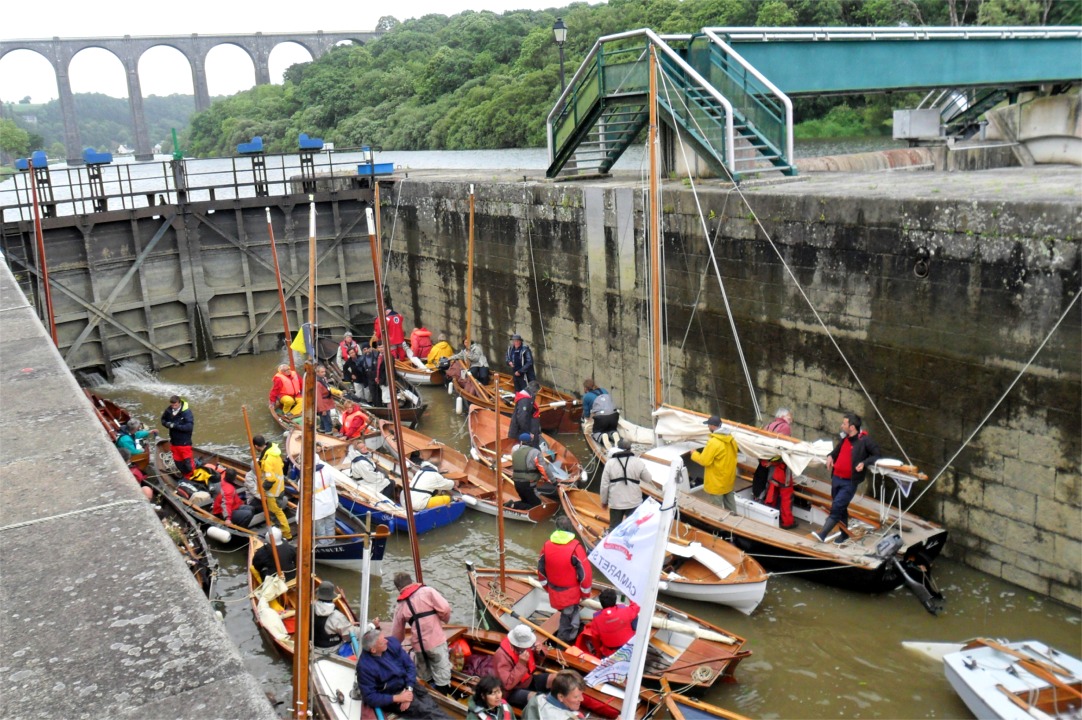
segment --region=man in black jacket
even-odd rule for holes
[[[192,436],[194,428],[194,417],[186,401],[174,394],[170,399],[168,407],[164,410],[160,421],[163,426],[169,430],[171,450],[176,468],[185,479],[189,478],[194,470],[192,447]]]
[[[880,448],[861,427],[861,417],[855,413],[845,414],[841,422],[841,439],[826,462],[831,474],[832,505],[830,513],[821,530],[811,534],[822,543],[832,540],[837,544],[843,544],[848,538],[848,507],[859,485],[863,480],[867,467],[876,463],[881,457]],[[840,531],[832,534],[836,526]]]

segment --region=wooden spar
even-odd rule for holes
[[[51,289],[46,257],[40,213],[40,208],[38,195],[35,169],[32,158],[28,159],[31,189],[34,226],[39,266],[45,304],[45,311],[49,322],[50,334],[55,347],[59,347],[57,330],[52,301]]]
[[[649,129],[647,147],[649,155],[649,209],[650,281],[649,285],[651,314],[653,373],[653,409],[657,409],[661,406],[663,398],[661,369],[662,325],[660,305],[661,299],[660,274],[660,254],[662,246],[660,234],[660,195],[658,175],[658,155],[659,151],[658,134],[657,97],[657,83],[655,58],[651,47],[649,71]]]
[[[290,367],[291,371],[295,372],[295,364],[291,344],[292,338],[290,330],[284,293],[271,218],[270,208],[266,207],[267,226],[271,251],[277,285],[280,307],[284,329],[286,344]]]
[[[252,470],[255,474],[257,488],[258,488],[266,525],[268,530],[267,541],[270,546],[277,574],[284,579],[276,546],[271,537],[269,531],[273,526],[274,521],[269,512],[259,464],[253,440],[247,407],[242,404],[242,410],[252,463]]]
[[[310,715],[309,702],[309,667],[312,613],[313,530],[312,515],[313,504],[312,491],[315,451],[315,425],[316,411],[315,394],[316,376],[315,367],[317,327],[316,322],[316,209],[313,196],[310,195],[309,236],[309,333],[305,344],[307,353],[304,381],[304,407],[302,417],[302,463],[298,486],[299,491],[297,547],[296,626],[294,638],[293,691],[294,705],[292,715],[297,720],[306,720]]]
[[[464,341],[468,344],[471,339],[472,318],[473,276],[474,232],[474,187],[471,183],[469,198],[468,264],[467,283],[467,295],[466,330]]]
[[[500,436],[500,413],[499,409],[500,399],[498,390],[500,378],[499,373],[494,373],[494,387],[498,389],[493,395],[493,406],[496,432],[495,453],[493,463],[493,478],[497,489],[498,527],[499,584],[502,596],[506,594],[506,575],[504,509],[503,502],[503,482],[501,466]]]
[[[410,490],[410,480],[401,424],[400,411],[397,400],[395,364],[390,349],[381,274],[381,246],[379,236],[378,214],[368,207],[367,217],[376,295],[378,320],[381,333],[384,368],[389,389],[391,411],[402,481],[402,496],[404,501],[416,582],[423,583],[418,540]],[[374,184],[374,206],[379,209],[379,182]]]

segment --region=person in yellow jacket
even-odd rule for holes
[[[268,443],[262,435],[256,435],[252,440],[254,446],[259,453],[258,462],[263,483],[268,511],[279,527],[285,540],[291,540],[292,536],[288,520],[279,503],[285,489],[284,466],[281,451],[276,443]]]
[[[691,454],[691,460],[705,467],[704,478],[704,489],[714,504],[720,505],[735,514],[737,510],[734,488],[737,466],[737,444],[731,435],[723,434],[718,431],[721,425],[720,417],[713,415],[704,424],[708,426],[711,434],[704,448]]]
[[[439,361],[443,358],[453,356],[454,350],[443,332],[438,335],[438,342],[433,345],[426,358],[426,366],[431,369],[435,369],[439,365]]]

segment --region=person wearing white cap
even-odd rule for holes
[[[737,445],[732,436],[720,432],[721,421],[719,416],[713,415],[702,424],[708,426],[711,434],[703,450],[692,451],[691,460],[704,467],[704,490],[715,505],[720,505],[733,514],[738,513],[734,489],[737,466]]]
[[[278,528],[273,526],[266,532],[266,538],[268,542],[255,552],[252,558],[252,565],[260,574],[263,580],[277,571],[270,544],[273,543],[277,552],[278,560],[286,581],[293,579],[296,574],[296,550],[290,543],[283,541],[282,533]]]
[[[501,642],[499,647],[492,657],[491,673],[500,680],[508,703],[514,707],[523,708],[534,694],[548,690],[553,676],[537,669],[540,662],[545,658],[546,652],[543,644],[539,642],[535,633],[524,623],[513,628]]]

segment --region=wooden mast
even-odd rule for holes
[[[305,340],[306,355],[304,382],[304,405],[302,419],[302,465],[299,479],[296,606],[294,647],[293,681],[294,701],[293,716],[298,720],[305,720],[311,714],[308,706],[309,688],[309,666],[312,611],[312,572],[313,566],[312,515],[313,503],[312,492],[315,450],[315,420],[316,416],[315,389],[315,376],[316,298],[316,212],[314,197],[310,195],[309,272],[309,292],[308,335]]]
[[[270,242],[271,251],[277,285],[280,307],[284,329],[290,369],[295,372],[295,364],[291,344],[292,338],[290,330],[284,293],[271,218],[270,208],[266,207],[266,213],[267,225]]]
[[[497,490],[499,579],[501,593],[506,593],[505,530],[504,522],[503,489],[503,480],[501,466],[502,455],[501,450],[500,413],[499,409],[500,399],[498,390],[500,378],[499,373],[494,373],[494,387],[498,389],[493,394],[494,427],[496,431],[495,450],[493,461],[493,477]]]
[[[56,347],[58,347],[58,337],[52,300],[51,289],[47,264],[40,213],[40,208],[37,188],[36,173],[32,158],[28,159],[32,197],[33,216],[39,272],[39,279],[42,284],[46,315],[48,319],[51,339]]]
[[[242,409],[252,464],[252,470],[255,475],[257,488],[258,488],[266,526],[268,533],[267,542],[270,546],[277,574],[284,579],[276,545],[271,538],[269,532],[275,525],[267,505],[266,492],[263,488],[262,474],[254,444],[247,407],[242,405]]]
[[[661,367],[662,334],[660,271],[660,256],[662,245],[660,233],[660,195],[658,175],[658,132],[656,58],[651,46],[649,54],[649,128],[647,148],[649,155],[649,224],[650,278],[649,285],[651,314],[653,375],[653,409],[659,409],[663,402],[663,394]]]
[[[371,207],[366,209],[374,277],[380,335],[383,340],[382,346],[383,360],[390,396],[390,404],[395,436],[395,440],[402,481],[402,494],[405,506],[416,582],[422,583],[423,579],[417,534],[410,490],[410,480],[397,399],[396,378],[394,359],[391,354],[385,308],[381,272],[381,246],[379,236],[378,214],[374,213]],[[374,206],[379,209],[379,184],[374,182]]]
[[[468,262],[467,285],[467,291],[466,330],[464,339],[467,344],[472,340],[472,334],[473,268],[474,244],[474,209],[475,205],[474,194],[474,185],[470,184],[469,203]]]

